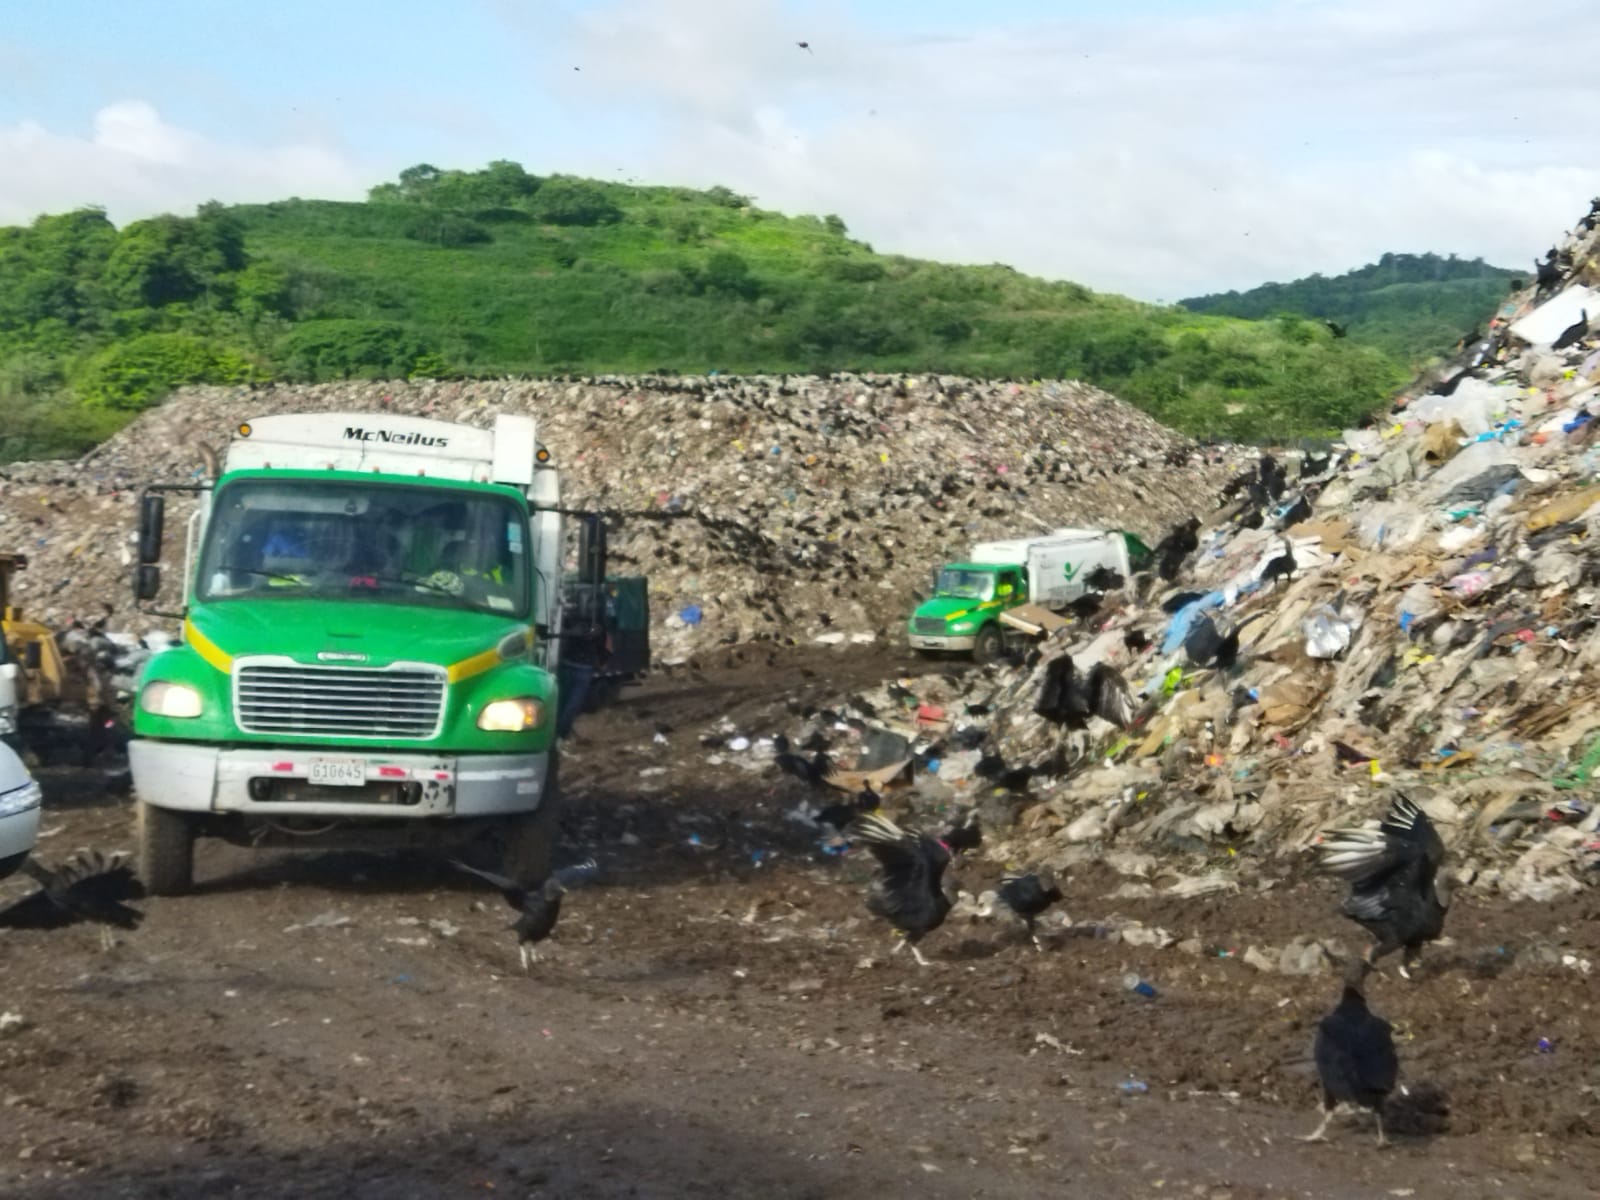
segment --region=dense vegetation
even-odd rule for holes
[[[756,208],[727,189],[638,187],[527,173],[515,163],[497,162],[475,173],[414,166],[358,204],[297,200],[226,208],[208,203],[192,217],[162,216],[117,229],[96,209],[42,217],[28,227],[0,229],[0,398],[9,412],[0,455],[13,458],[79,451],[181,383],[605,372],[935,371],[1016,378],[1075,377],[1095,381],[1193,434],[1274,440],[1337,429],[1384,399],[1405,377],[1394,358],[1297,316],[1250,322],[1149,305],[1023,275],[1005,266],[957,267],[878,253],[850,236],[839,217],[788,217]]]
[[[1242,293],[1235,291],[1183,300],[1180,305],[1194,312],[1255,319],[1295,316],[1334,321],[1345,329],[1349,338],[1380,349],[1400,361],[1417,366],[1436,354],[1447,353],[1473,328],[1479,329],[1505,298],[1512,284],[1531,275],[1488,265],[1481,259],[1388,253],[1377,262],[1332,278],[1316,274],[1288,283],[1269,283]]]

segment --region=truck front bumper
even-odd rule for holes
[[[909,645],[914,649],[941,651],[969,651],[974,648],[977,640],[975,635],[959,636],[939,636],[921,635],[913,633],[909,635]]]
[[[342,752],[335,748],[222,747],[137,738],[129,743],[130,763],[139,800],[157,807],[193,812],[381,818],[467,818],[511,815],[535,811],[543,801],[550,755],[445,755]],[[337,786],[310,783],[313,761],[330,759],[356,760],[363,764],[365,785]]]

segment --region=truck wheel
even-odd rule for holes
[[[976,637],[972,653],[974,661],[981,664],[993,661],[1001,653],[1002,641],[998,630],[991,624],[983,627]]]
[[[499,849],[500,873],[524,887],[531,888],[543,882],[553,870],[555,845],[559,835],[561,801],[558,751],[551,749],[544,794],[538,809],[531,813],[509,818],[501,828]]]
[[[137,807],[137,839],[140,863],[139,877],[148,894],[159,896],[181,895],[192,889],[194,833],[189,817],[185,813],[164,809],[140,801]]]

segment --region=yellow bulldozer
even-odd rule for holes
[[[0,735],[16,749],[43,763],[72,757],[85,764],[94,760],[113,741],[117,725],[114,693],[103,647],[96,643],[97,630],[81,626],[62,634],[27,618],[14,602],[14,575],[28,566],[25,554],[0,553],[0,629],[3,633],[3,649],[0,653]]]

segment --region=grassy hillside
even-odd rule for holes
[[[850,237],[840,217],[790,217],[757,208],[733,192],[610,184],[558,176],[539,178],[503,161],[476,173],[413,167],[357,204],[301,200],[231,207],[205,205],[191,218],[165,216],[115,229],[97,209],[40,218],[27,228],[0,229],[0,398],[11,415],[0,454],[10,458],[77,451],[181,383],[646,371],[708,372],[936,371],[992,377],[1079,377],[1109,388],[1180,428],[1201,435],[1278,439],[1336,429],[1383,400],[1405,377],[1395,359],[1294,316],[1252,323],[1095,294],[1076,284],[1033,279],[1004,266],[960,267],[880,254]]]
[[[1418,365],[1435,355],[1449,351],[1471,328],[1480,328],[1507,293],[1513,281],[1528,278],[1527,274],[1492,266],[1479,259],[1389,253],[1376,262],[1338,276],[1313,275],[1288,283],[1269,283],[1242,293],[1235,291],[1183,300],[1180,304],[1193,312],[1260,320],[1285,315],[1331,320],[1345,327],[1349,339],[1378,348],[1402,362]]]

